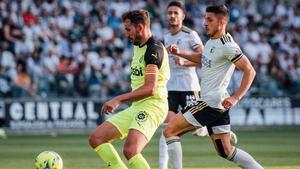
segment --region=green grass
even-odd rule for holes
[[[104,169],[105,165],[96,155],[89,146],[87,141],[88,135],[86,134],[80,135],[60,135],[53,137],[48,135],[38,136],[27,136],[9,135],[8,139],[4,140],[0,140],[0,169],[33,169],[34,158],[42,151],[47,150],[52,150],[58,152],[62,157],[64,161],[64,169]],[[245,128],[235,131],[238,136],[238,146],[251,154],[267,169],[300,169],[300,126],[298,127],[292,127],[245,129]],[[186,133],[182,139],[184,158],[184,169],[197,169],[201,168],[210,169],[238,169],[235,165],[217,156],[210,142],[208,137],[196,137]],[[152,168],[158,168],[158,140],[159,136],[157,133],[144,150],[143,154]],[[114,144],[119,152],[122,152],[122,146],[123,142],[119,141]]]

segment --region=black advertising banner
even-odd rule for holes
[[[27,99],[23,100],[17,99],[19,100],[0,100],[0,118],[5,118],[5,127],[10,130],[23,130],[56,129],[91,129],[97,127],[104,119],[100,112],[100,109],[103,102],[98,100],[82,99],[61,99],[37,100]],[[300,98],[278,97],[249,97],[247,98],[243,98],[234,108],[230,110],[231,124],[241,126],[280,125],[300,125]],[[126,108],[121,106],[119,110]]]
[[[59,101],[52,100],[40,101],[33,101],[29,100],[0,102],[0,115],[4,113],[5,119],[5,126],[11,130],[30,129],[77,129],[94,128],[103,121],[101,114],[99,114],[101,103],[96,101],[72,100],[62,99]]]

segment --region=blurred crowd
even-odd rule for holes
[[[131,45],[123,34],[121,18],[122,13],[128,10],[143,8],[150,12],[152,20],[151,28],[153,35],[158,39],[163,40],[163,35],[167,30],[168,25],[165,19],[165,8],[168,1],[150,0],[17,0],[0,0],[0,97],[4,98],[21,97],[92,97],[103,98],[116,95],[130,90],[130,61],[132,49]],[[185,0],[186,11],[185,25],[197,31],[204,43],[208,40],[203,25],[205,10],[207,5],[218,3],[225,3],[230,10],[230,19],[228,30],[251,61],[257,72],[257,76],[249,94],[256,96],[300,96],[300,58],[299,54],[300,38],[300,0],[294,0]],[[234,89],[239,85],[241,78],[240,72],[236,71],[229,88]],[[201,68],[198,73],[201,77]]]

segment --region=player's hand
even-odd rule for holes
[[[229,97],[224,99],[221,104],[222,104],[223,107],[227,110],[231,108],[237,104],[238,100],[236,97],[231,96]]]
[[[172,54],[177,55],[179,55],[180,51],[178,47],[174,44],[170,45],[168,48],[167,46],[167,51]]]
[[[103,104],[101,109],[101,113],[108,114],[114,112],[116,109],[120,104],[120,100],[116,99],[118,98],[114,98],[108,101]]]

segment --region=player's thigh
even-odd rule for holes
[[[112,141],[120,138],[121,137],[121,133],[119,131],[114,125],[109,122],[105,121],[95,129],[94,130],[91,135],[90,138],[90,143],[93,147],[94,146],[108,142],[112,142]]]
[[[133,115],[133,119],[129,127],[129,129],[134,129],[139,131],[145,135],[148,141],[150,140],[158,127],[162,124],[165,119],[167,115],[167,104],[161,105],[160,106],[158,102],[156,105],[149,103],[147,104],[142,104],[134,107]]]
[[[119,132],[121,136],[120,138],[122,139],[126,137],[128,133],[129,128],[134,118],[134,115],[133,115],[135,111],[132,107],[130,107],[126,109],[117,113],[108,119],[107,118],[107,122],[111,123]]]
[[[168,111],[167,117],[166,118],[164,122],[167,123],[176,115],[176,113],[172,111]]]
[[[182,114],[181,111],[174,116],[168,124],[164,132],[165,137],[178,136],[189,131],[193,130],[195,127],[189,123],[188,122]]]

